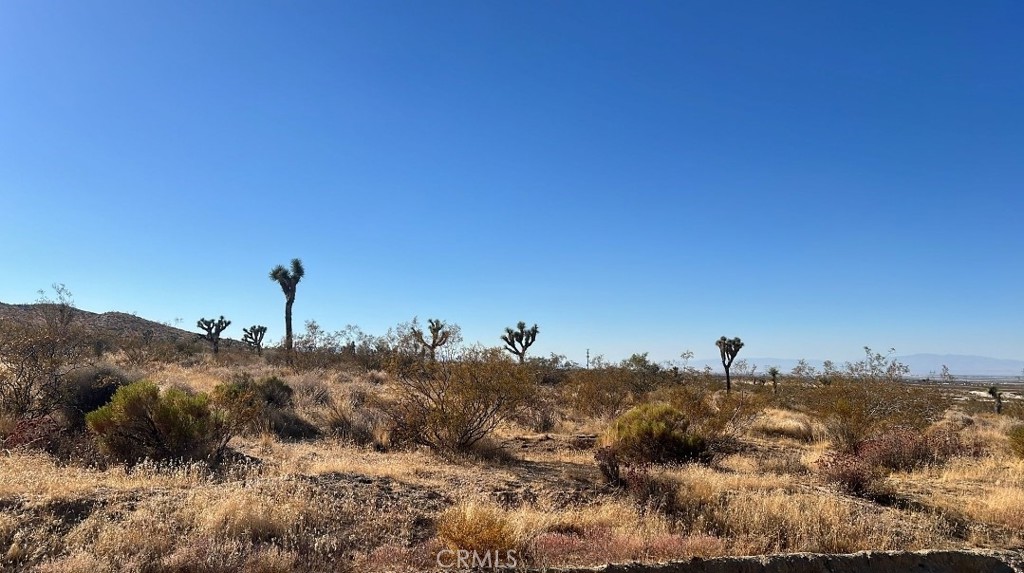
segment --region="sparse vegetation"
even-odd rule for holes
[[[836,447],[845,452],[855,452],[863,442],[893,428],[906,427],[922,430],[940,419],[952,403],[944,395],[884,380],[856,379],[844,377],[810,390],[807,396],[808,405],[825,424]]]
[[[0,564],[16,571],[135,571],[188,570],[200,561],[210,571],[426,570],[441,549],[514,550],[531,567],[790,551],[842,551],[1021,544],[1019,521],[1024,502],[1024,443],[1013,390],[1005,391],[1003,414],[996,416],[985,389],[942,389],[900,381],[905,370],[890,357],[869,351],[860,363],[801,369],[781,391],[740,375],[725,384],[710,371],[654,363],[643,351],[613,365],[596,356],[588,370],[561,356],[528,359],[506,348],[461,348],[453,326],[431,319],[417,337],[415,319],[375,338],[353,327],[331,334],[309,320],[288,362],[282,354],[224,344],[216,361],[197,342],[161,339],[158,328],[135,344],[112,337],[100,360],[86,343],[83,354],[67,354],[48,415],[0,415],[0,439],[9,453],[0,458]]]
[[[60,409],[65,393],[65,383],[69,375],[86,364],[90,353],[86,337],[75,320],[75,312],[70,292],[62,285],[54,285],[56,300],[49,299],[41,292],[32,323],[17,323],[0,320],[0,414],[17,419],[33,420],[49,416]]]

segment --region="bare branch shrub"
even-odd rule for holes
[[[415,373],[401,375],[398,380],[400,396],[385,407],[395,423],[397,437],[442,451],[464,452],[491,432],[502,422],[523,408],[533,393],[533,382],[527,370],[518,366],[495,349],[470,349],[453,359],[429,363]]]

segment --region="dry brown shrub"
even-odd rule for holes
[[[563,392],[570,408],[574,411],[590,417],[609,418],[621,413],[631,405],[637,397],[632,384],[633,376],[628,370],[616,367],[607,367],[603,368],[581,369],[571,371],[563,387]]]
[[[882,493],[881,486],[884,477],[879,467],[873,465],[863,458],[853,454],[841,453],[835,453],[820,460],[818,464],[819,475],[827,482],[836,485],[845,492],[857,496],[868,496]]]
[[[399,390],[398,397],[384,406],[395,427],[395,435],[399,438],[445,452],[463,452],[492,432],[501,422],[509,419],[531,400],[535,389],[535,383],[528,370],[513,362],[497,349],[473,349],[465,351],[455,359],[430,363],[422,370],[403,376],[397,383]]]
[[[854,452],[863,441],[892,428],[904,427],[922,430],[940,419],[951,403],[948,397],[934,390],[908,385],[901,382],[875,381],[840,378],[829,384],[815,388],[807,393],[810,408],[827,425],[835,448],[845,452]]]

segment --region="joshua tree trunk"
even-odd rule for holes
[[[293,348],[292,310],[292,308],[294,301],[294,297],[289,297],[286,299],[285,314],[286,329],[285,344],[286,351],[291,352]]]
[[[726,367],[725,370],[727,386],[726,385],[727,393],[727,394],[731,393],[731,380],[730,371],[728,367]]]

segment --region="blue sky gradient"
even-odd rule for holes
[[[644,350],[660,361],[686,350],[713,357],[718,336],[741,336],[748,356],[858,359],[862,347],[1024,359],[1022,212],[1024,205],[1024,4],[1017,2],[215,2],[11,2],[0,3],[0,233],[0,302],[28,302],[54,281],[68,285],[80,307],[95,311],[120,310],[191,327],[200,316],[227,315],[236,338],[244,325],[267,324],[274,340],[283,336],[283,294],[267,277],[270,268],[299,256],[308,267],[295,304],[296,326],[312,318],[331,331],[352,323],[375,335],[416,315],[459,322],[467,339],[496,345],[502,329],[521,319],[541,326],[535,353],[559,352],[581,362],[587,348],[614,361]]]

